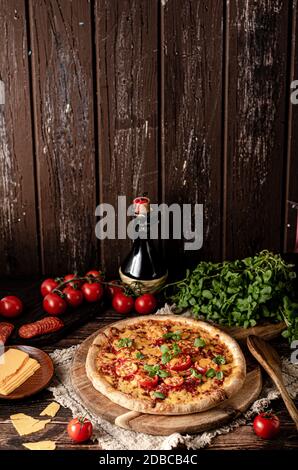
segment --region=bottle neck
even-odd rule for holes
[[[141,240],[150,240],[150,216],[148,215],[146,216],[140,216],[136,217],[134,222],[135,224],[135,231],[137,235],[136,239]]]

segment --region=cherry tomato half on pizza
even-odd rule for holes
[[[157,375],[153,377],[148,376],[140,379],[139,382],[138,382],[141,387],[147,390],[152,390],[157,387],[158,381],[158,377]]]
[[[167,366],[170,370],[179,372],[180,371],[184,371],[190,368],[192,364],[192,361],[190,356],[188,355],[181,355],[176,358],[172,359],[167,365]]]

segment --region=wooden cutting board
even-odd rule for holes
[[[169,435],[176,432],[181,433],[194,433],[206,431],[223,425],[247,410],[259,395],[262,387],[262,378],[260,368],[249,353],[245,350],[248,372],[244,386],[237,395],[214,408],[205,412],[190,415],[170,416],[156,416],[128,410],[114,403],[94,389],[85,372],[85,363],[88,350],[98,331],[84,341],[78,349],[74,358],[71,371],[72,385],[86,407],[91,413],[123,428],[152,435]],[[242,328],[234,328],[228,331],[236,340],[242,340],[250,334],[257,334],[267,339],[272,339],[280,334],[283,325],[270,325],[243,330]]]
[[[9,322],[14,324],[15,328],[11,336],[8,341],[7,345],[13,345],[20,344],[35,346],[44,346],[51,345],[63,338],[72,330],[82,325],[88,321],[94,316],[104,312],[104,302],[91,304],[84,302],[79,308],[73,309],[70,306],[65,313],[58,318],[62,319],[64,326],[61,330],[55,332],[30,339],[19,338],[18,333],[18,329],[24,324],[34,322],[49,315],[42,309],[42,298],[40,292],[40,288],[41,280],[28,283],[23,286],[21,282],[8,283],[2,282],[0,290],[0,298],[9,295],[16,295],[21,299],[24,305],[24,310],[21,316],[16,318],[8,319],[0,317],[0,322]]]

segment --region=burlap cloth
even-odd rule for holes
[[[92,415],[85,407],[73,390],[70,377],[71,363],[76,350],[80,346],[73,346],[66,349],[58,349],[53,352],[51,356],[55,365],[55,377],[49,389],[53,393],[55,400],[63,406],[69,408],[74,416],[81,415],[88,415],[93,423],[94,429],[93,438],[98,441],[100,448],[108,450],[166,450],[176,447],[180,442],[190,449],[198,449],[207,446],[215,436],[228,433],[235,428],[250,422],[255,414],[269,407],[271,401],[279,397],[279,393],[269,379],[265,379],[262,391],[258,400],[253,403],[249,410],[240,417],[232,421],[227,425],[214,430],[195,435],[181,435],[177,433],[167,436],[152,436],[125,430],[109,423],[97,416]],[[294,398],[297,396],[298,386],[298,366],[291,363],[287,357],[281,357],[284,382],[290,395]],[[170,313],[167,307],[157,313]]]

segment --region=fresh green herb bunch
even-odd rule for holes
[[[222,263],[202,262],[191,272],[187,271],[185,279],[171,285],[173,289],[172,293],[168,298],[175,302],[178,308],[191,308],[195,317],[202,316],[221,325],[240,326],[245,328],[254,326],[260,322],[265,320],[273,322],[285,321],[288,329],[282,334],[291,341],[298,338],[298,304],[294,300],[294,280],[296,276],[293,265],[287,264],[279,255],[275,255],[266,250],[254,256],[234,261],[226,261]]]

